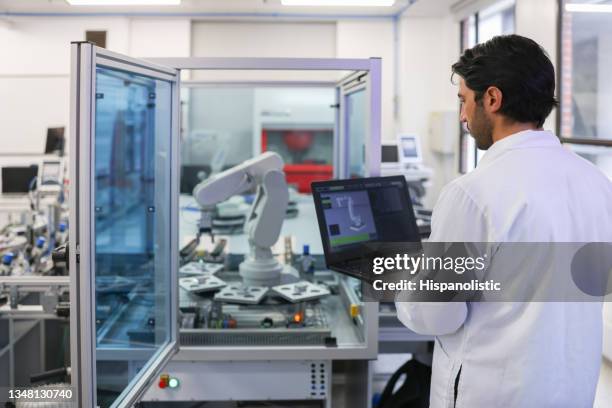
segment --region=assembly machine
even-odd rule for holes
[[[54,248],[61,247],[67,243],[67,229],[68,213],[64,202],[63,163],[60,158],[46,158],[37,166],[38,172],[32,181],[26,180],[27,191],[12,195],[4,194],[0,197],[2,211],[6,221],[0,231],[0,334],[0,401],[6,401],[6,390],[18,387],[29,387],[46,378],[49,371],[55,372],[55,381],[65,379],[66,368],[69,364],[69,335],[68,331],[69,299],[68,291],[69,285],[65,262],[61,261],[61,251],[54,252]],[[3,185],[3,190],[7,190],[9,186]],[[22,171],[16,167],[11,171]],[[3,177],[4,181],[12,181]]]
[[[184,58],[149,61],[130,58],[84,43],[74,43],[72,81],[70,232],[71,316],[71,372],[78,406],[124,407],[139,401],[145,406],[172,406],[187,401],[270,401],[299,401],[308,406],[332,406],[332,370],[350,372],[344,385],[347,406],[370,406],[370,360],[377,356],[378,304],[362,301],[360,283],[325,269],[312,200],[299,178],[297,192],[288,190],[286,151],[274,151],[272,142],[236,161],[228,147],[223,166],[203,162],[193,189],[180,190],[181,137],[181,118],[180,71],[222,74],[225,82],[244,85],[249,73],[268,73],[264,87],[327,88],[334,99],[323,106],[333,119],[330,149],[332,171],[328,176],[316,162],[302,178],[377,175],[380,155],[380,59],[232,59]],[[226,202],[238,198],[248,207],[242,232],[224,235],[215,230],[213,221]],[[309,148],[324,148],[328,142],[315,143],[313,137],[331,137],[323,130],[312,136],[279,136],[277,142],[288,141],[293,160],[309,160]],[[266,122],[270,110],[257,111],[257,136],[273,126]],[[322,75],[316,80],[295,81],[296,74],[307,76]],[[293,79],[276,83],[288,71]],[[235,105],[230,98],[222,103],[229,108]],[[301,122],[300,128],[315,128]],[[232,136],[222,143],[229,147]],[[214,90],[214,81],[205,85]]]

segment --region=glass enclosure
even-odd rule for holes
[[[71,332],[73,379],[79,406],[122,407],[134,404],[171,358],[197,360],[362,359],[377,355],[377,304],[363,302],[359,282],[326,269],[310,186],[311,181],[348,176],[348,163],[366,176],[378,174],[380,154],[380,129],[368,123],[380,123],[380,59],[362,60],[276,59],[163,59],[156,63],[127,57],[84,43],[73,43],[71,146],[71,188],[70,253],[71,291],[79,298],[71,304]],[[179,69],[231,72],[242,79],[234,83],[190,83],[179,90]],[[326,73],[328,80],[277,83],[273,78],[284,69],[296,76],[319,70]],[[361,79],[349,110],[338,96],[349,94],[342,80],[349,73]],[[250,70],[268,71],[272,79],[259,84],[246,81]],[[350,160],[347,139],[359,135],[358,152]]]
[[[170,340],[170,298],[166,294],[169,283],[170,260],[171,182],[170,162],[172,114],[171,82],[107,67],[97,67],[95,74],[95,133],[94,137],[95,177],[94,197],[95,233],[95,311],[97,400],[99,407],[109,407],[128,386],[138,371],[155,353],[159,348]]]
[[[330,350],[366,348],[367,331],[359,281],[349,278],[326,269],[320,235],[310,188],[311,181],[332,179],[335,174],[347,174],[342,177],[362,177],[368,175],[365,152],[369,139],[368,118],[370,106],[367,80],[347,91],[337,82],[320,83],[266,83],[188,82],[182,84],[182,123],[180,223],[181,266],[179,270],[180,332],[179,358],[204,359],[236,358],[242,346],[251,350],[247,358],[253,359],[273,350],[275,358],[296,347],[317,347]],[[272,252],[285,268],[278,286],[265,287],[265,297],[242,298],[251,288],[244,283],[239,272],[249,250],[249,235],[245,225],[258,190],[252,189],[236,194],[215,206],[212,221],[214,240],[207,234],[199,234],[202,210],[191,193],[196,185],[266,151],[274,151],[282,157],[284,175],[290,191],[288,208],[284,211],[282,229]],[[308,292],[312,284],[324,295],[291,299],[278,294],[281,285],[297,285],[294,292]],[[226,354],[202,352],[216,347],[233,347]]]

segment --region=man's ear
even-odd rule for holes
[[[484,103],[485,108],[491,113],[496,113],[501,109],[502,105],[503,95],[500,89],[494,86],[490,86],[492,87],[487,88],[483,97]]]

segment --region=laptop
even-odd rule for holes
[[[206,165],[183,165],[181,169],[180,193],[185,194],[192,195],[195,187],[201,182],[209,177],[211,173],[211,167]]]
[[[312,190],[327,268],[371,283],[378,277],[372,273],[371,258],[378,256],[388,256],[393,253],[419,253],[421,249],[421,241],[405,177],[395,176],[312,182]]]

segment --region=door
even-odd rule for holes
[[[179,74],[178,70],[119,55],[86,43],[72,43],[70,167],[70,239],[72,382],[78,407],[129,407],[137,400],[177,349],[177,280],[178,204]]]
[[[372,71],[358,71],[348,76],[338,83],[339,123],[339,147],[344,154],[340,154],[338,158],[341,168],[340,178],[352,178],[378,176],[380,169],[380,100],[379,96],[380,90],[370,78]],[[374,61],[380,62],[380,60],[372,59]]]

